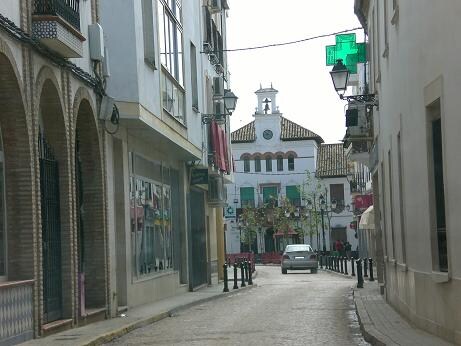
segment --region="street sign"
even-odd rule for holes
[[[338,59],[342,59],[347,68],[351,74],[357,74],[357,64],[366,62],[366,43],[356,43],[356,33],[346,34],[336,35],[336,45],[330,45],[326,47],[326,65],[331,66],[335,65]]]
[[[206,168],[204,169],[192,169],[191,174],[190,184],[193,185],[208,185],[208,169]]]
[[[224,209],[224,214],[225,218],[235,218],[236,216],[235,208],[232,206],[228,204],[227,203]]]

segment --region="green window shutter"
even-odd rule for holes
[[[297,186],[286,186],[286,197],[291,201],[295,200],[300,199],[300,192]]]
[[[273,186],[269,187],[264,187],[263,190],[263,202],[266,203],[269,201],[271,196],[275,199],[277,200],[278,197],[277,188],[276,186]]]
[[[250,200],[254,200],[254,188],[252,187],[241,187],[240,190],[240,197],[242,201],[245,200],[245,201]]]

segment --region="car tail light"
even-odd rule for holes
[[[317,255],[313,254],[312,256],[311,254],[309,258],[312,259],[316,259],[317,257]]]
[[[283,254],[283,259],[290,259],[289,255],[285,254],[284,256]]]

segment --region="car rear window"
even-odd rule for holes
[[[299,244],[297,245],[289,245],[287,246],[285,251],[288,252],[306,251],[313,251],[310,245],[303,244]]]

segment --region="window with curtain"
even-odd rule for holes
[[[283,171],[283,156],[279,155],[277,157],[277,171]]]
[[[344,184],[330,184],[330,202],[335,201],[336,201],[337,207],[337,208],[341,208],[343,209],[345,204],[344,197]]]
[[[301,200],[299,186],[294,185],[292,186],[286,186],[286,196],[289,201],[295,206],[301,206]]]
[[[288,158],[288,170],[290,171],[294,171],[295,166],[294,159],[295,159],[293,155],[289,155]]]
[[[272,157],[270,156],[266,156],[265,161],[266,159],[266,172],[272,172]]]
[[[258,156],[256,156],[254,161],[255,165],[255,172],[261,172],[261,158]]]
[[[255,207],[254,188],[255,187],[241,187],[240,189],[240,193],[241,207]]]

